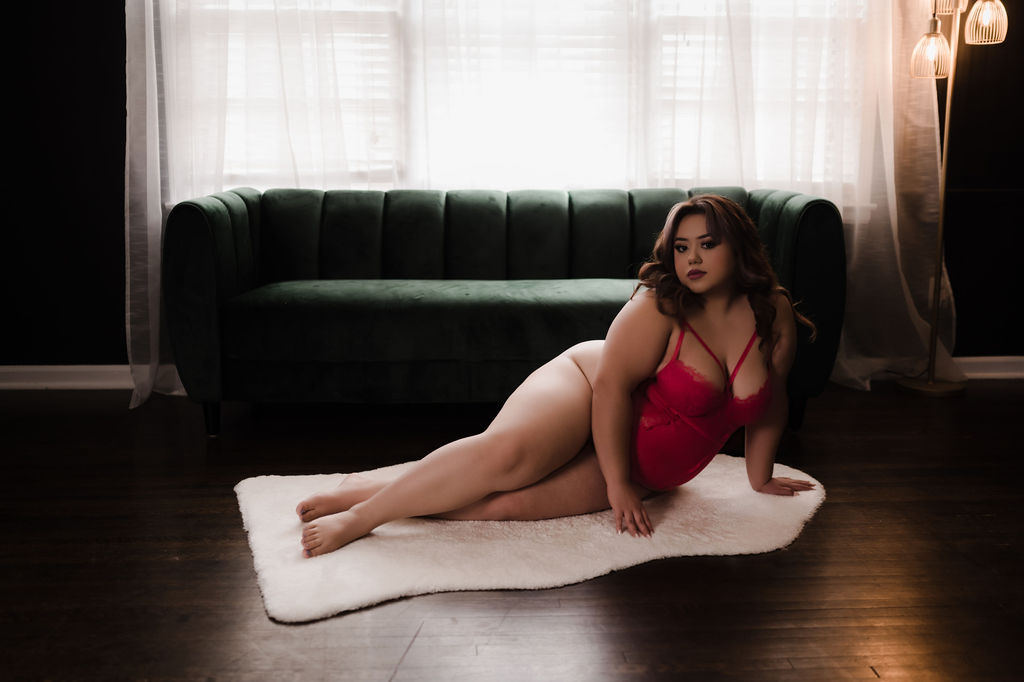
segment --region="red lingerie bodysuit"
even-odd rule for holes
[[[651,490],[666,490],[680,485],[693,478],[712,460],[735,430],[758,419],[768,407],[771,399],[771,383],[769,377],[759,390],[748,398],[738,399],[732,393],[733,381],[758,336],[753,334],[723,390],[719,389],[707,379],[678,359],[679,351],[684,336],[688,328],[721,367],[719,360],[693,328],[684,322],[671,360],[650,381],[640,385],[634,393],[634,436],[631,457],[631,480]]]

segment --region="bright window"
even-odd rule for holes
[[[454,0],[212,0],[196,3],[162,1],[164,27],[162,52],[172,185],[176,199],[235,185],[382,188],[409,186],[462,187],[694,185],[722,182],[812,190],[821,182],[854,182],[858,171],[864,80],[857,46],[862,42],[866,0],[759,0],[755,2],[640,0],[523,0],[516,2]]]

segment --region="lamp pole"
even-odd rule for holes
[[[932,287],[929,352],[927,379],[905,378],[898,383],[904,388],[923,395],[939,397],[958,395],[966,389],[966,381],[949,381],[936,379],[936,363],[938,339],[938,323],[943,269],[944,229],[946,206],[946,189],[949,154],[949,136],[959,37],[960,16],[966,5],[966,0],[942,0],[942,11],[952,15],[948,67],[948,75],[944,73],[945,39],[938,31],[938,0],[934,0],[930,32],[920,39],[912,58],[912,77],[939,78],[948,77],[947,84],[940,172],[936,256]],[[972,9],[968,21],[967,42],[974,44],[991,44],[1001,42],[1006,36],[1006,12],[999,0],[979,0]]]

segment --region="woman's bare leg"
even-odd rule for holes
[[[605,480],[592,445],[588,447],[567,464],[536,483],[515,491],[494,493],[464,508],[436,515],[438,518],[464,520],[538,520],[583,514],[610,509]],[[656,493],[633,483],[636,493],[644,499]]]
[[[536,520],[588,513],[609,508],[605,481],[593,449],[590,445],[568,463],[532,485],[513,491],[492,493],[464,508],[432,515],[437,518],[461,520]],[[315,495],[300,504],[306,514],[299,517],[306,521],[341,512],[369,498],[401,474],[396,473],[391,479],[372,479],[356,474],[348,474],[336,489]],[[652,492],[639,486],[635,486],[639,495],[646,497]]]
[[[436,518],[460,520],[537,520],[588,513],[609,508],[605,481],[593,449],[591,444],[568,463],[535,484],[513,491],[491,493],[480,500],[460,509],[431,515]],[[372,479],[356,474],[348,474],[335,490],[317,494],[300,504],[300,508],[307,506],[300,518],[307,521],[343,511],[369,498],[401,474],[396,473],[391,479]],[[643,498],[654,493],[635,484],[636,492]]]
[[[591,385],[579,361],[596,364],[601,342],[588,342],[567,351],[532,373],[510,397],[492,423],[483,433],[450,443],[429,454],[396,479],[365,500],[345,511],[315,520],[304,528],[302,543],[308,557],[332,551],[368,533],[381,524],[395,519],[438,514],[465,507],[494,492],[517,490],[537,482],[575,457],[590,437]]]
[[[324,516],[345,511],[354,505],[367,500],[400,475],[395,473],[390,479],[370,479],[357,473],[347,474],[335,489],[316,494],[300,502],[295,510],[301,521],[308,522]]]

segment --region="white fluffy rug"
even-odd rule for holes
[[[697,477],[680,488],[645,501],[656,531],[650,539],[616,534],[610,511],[543,521],[450,521],[431,519],[412,519],[386,523],[370,535],[338,551],[309,559],[302,556],[300,541],[302,525],[293,511],[301,499],[337,484],[344,474],[300,476],[263,476],[242,480],[235,488],[267,613],[280,622],[311,621],[399,597],[445,591],[546,588],[571,584],[659,558],[692,555],[760,554],[790,545],[826,497],[822,485],[801,471],[776,463],[775,475],[814,480],[817,488],[790,498],[757,493],[749,488],[743,459],[721,454]],[[402,465],[364,473],[370,476]]]

